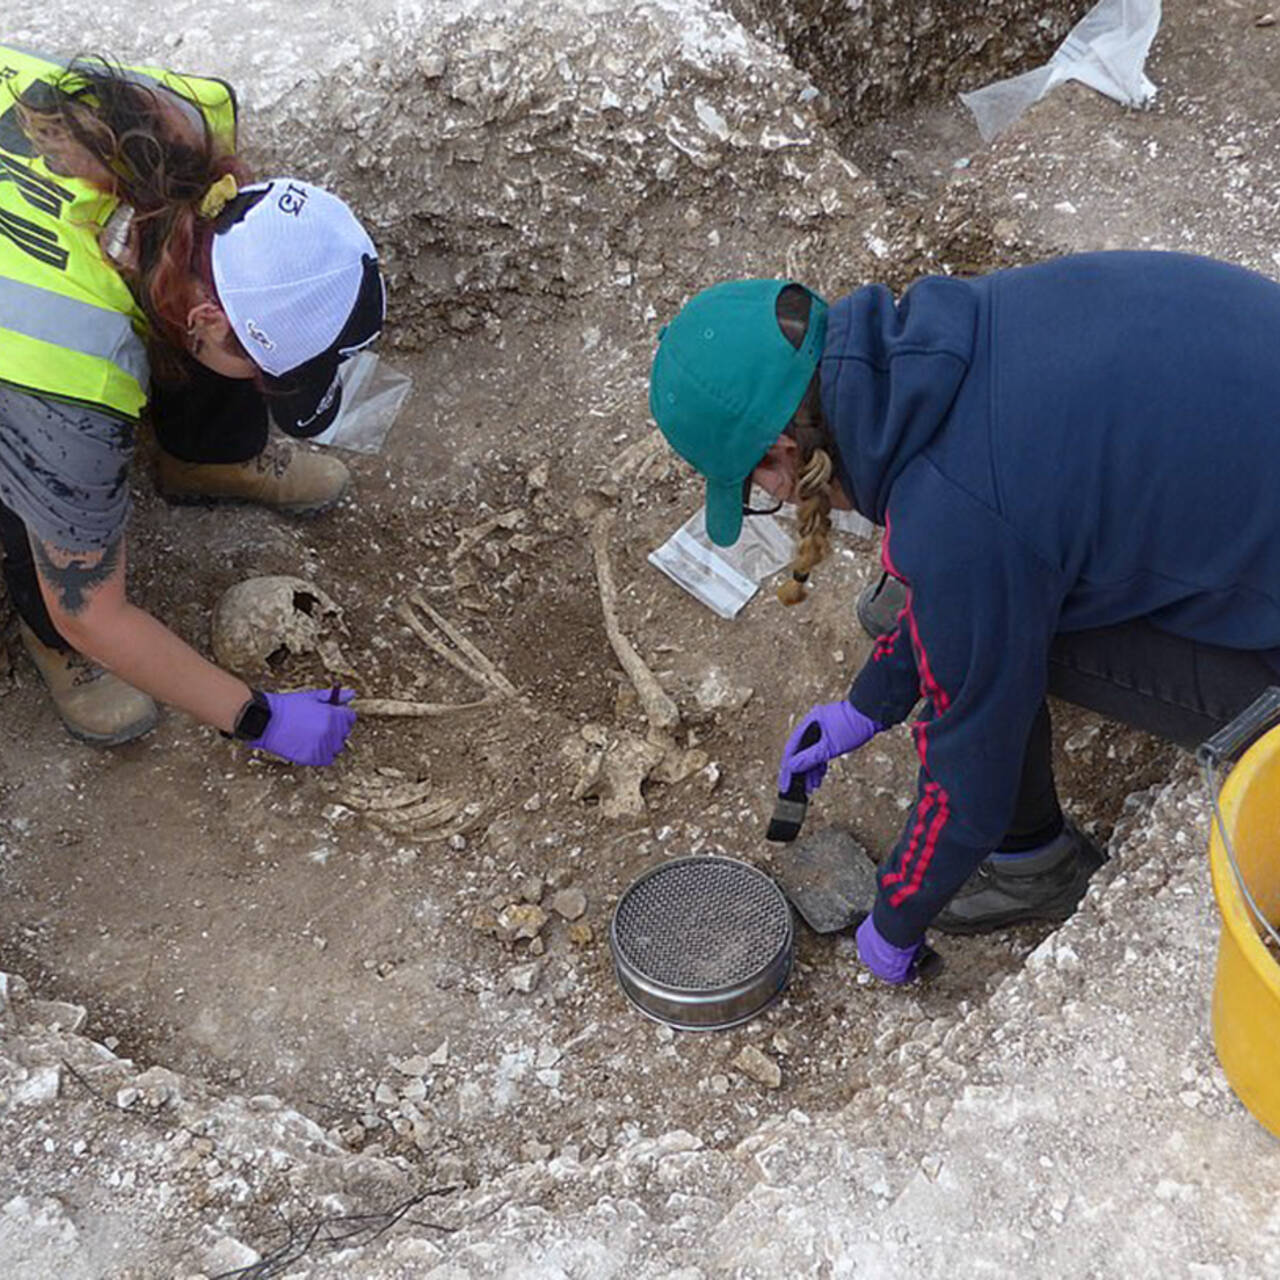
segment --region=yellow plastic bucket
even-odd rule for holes
[[[1280,962],[1266,944],[1237,877],[1216,820],[1211,826],[1210,860],[1213,888],[1222,919],[1212,1005],[1212,1031],[1216,1052],[1234,1092],[1259,1122],[1280,1138]],[[1258,909],[1274,927],[1280,920],[1280,728],[1267,733],[1245,752],[1221,789],[1219,811],[1241,876]]]

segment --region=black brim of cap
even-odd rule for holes
[[[320,434],[334,422],[341,406],[342,386],[338,371],[341,362],[376,339],[381,331],[385,315],[385,290],[376,258],[366,255],[363,259],[364,274],[357,298],[343,329],[329,348],[297,368],[278,376],[263,375],[263,387],[271,414],[280,429],[292,436],[306,438]]]
[[[278,427],[290,436],[306,438],[320,434],[334,423],[342,403],[342,385],[338,370],[340,360],[337,352],[329,351],[286,374],[275,377],[264,374],[262,380],[267,406]]]

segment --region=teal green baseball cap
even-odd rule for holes
[[[797,349],[779,327],[776,309],[779,293],[794,282],[783,279],[749,279],[720,283],[696,294],[661,332],[650,376],[650,412],[672,448],[706,478],[706,520],[709,537],[718,545],[731,546],[741,534],[743,484],[780,435],[799,406],[821,358],[826,335],[826,303],[813,293],[807,332]]]

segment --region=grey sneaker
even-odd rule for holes
[[[874,639],[891,632],[896,628],[898,617],[906,605],[906,589],[903,583],[885,572],[877,582],[867,586],[858,596],[855,609],[857,619],[867,634]]]
[[[1014,859],[983,862],[932,923],[935,928],[951,934],[975,934],[989,932],[1015,924],[1034,921],[1060,922],[1072,915],[1087,889],[1090,877],[1108,858],[1081,832],[1068,821],[1060,835],[1039,850]]]

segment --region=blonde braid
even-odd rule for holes
[[[825,448],[815,446],[803,460],[799,468],[797,486],[797,527],[799,542],[792,564],[792,578],[777,589],[777,596],[781,603],[788,606],[797,604],[807,599],[806,584],[811,570],[825,559],[830,551],[831,503],[829,486],[834,472],[833,460]]]

